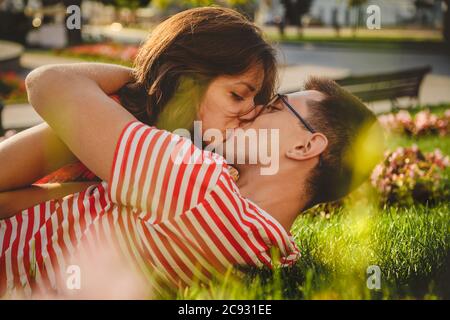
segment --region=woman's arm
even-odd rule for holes
[[[99,177],[108,182],[108,192],[112,202],[144,211],[151,212],[151,219],[160,220],[168,213],[167,209],[175,208],[180,198],[171,197],[169,206],[167,197],[170,192],[167,188],[168,177],[173,177],[176,173],[200,170],[209,173],[200,179],[189,179],[195,189],[202,191],[203,196],[199,196],[199,202],[207,191],[213,189],[223,170],[222,164],[212,161],[196,161],[202,159],[202,153],[189,140],[168,132],[139,123],[132,115],[105,94],[99,86],[91,79],[66,72],[65,66],[55,66],[35,70],[28,77],[26,83],[30,100],[37,111],[84,164]]]
[[[91,185],[98,184],[98,182],[75,182],[71,183],[58,184],[58,183],[40,185],[36,185],[16,190],[4,192],[0,192],[0,219],[8,218],[20,212],[25,209],[29,208],[41,203],[54,199],[59,199],[67,195],[79,192],[84,190]]]
[[[115,93],[127,83],[133,80],[132,73],[133,69],[118,65],[88,62],[86,63],[78,63],[58,65],[47,65],[33,70],[26,79],[27,86],[30,86],[34,82],[35,76],[45,74],[49,71],[57,71],[62,78],[53,79],[56,81],[63,81],[60,86],[58,83],[50,83],[51,89],[60,89],[65,84],[70,85],[68,79],[88,79],[95,83],[106,95],[111,95]],[[83,96],[84,94],[83,90],[79,91],[70,90],[78,96]],[[52,92],[57,96],[60,92]],[[52,91],[46,89],[47,93]],[[40,87],[45,87],[42,83]]]
[[[46,123],[44,123],[24,131],[1,143],[0,144],[0,191],[11,190],[28,186],[44,176],[65,165],[76,161],[77,159],[70,150]],[[124,67],[115,65],[92,63],[71,64],[66,70],[72,74],[90,78],[98,84],[106,94],[110,95],[114,93],[126,83],[131,80],[131,69]],[[78,94],[83,94],[82,89]]]
[[[100,71],[102,64],[95,64],[99,67],[94,71],[89,64],[75,64],[73,65],[53,65],[41,67],[31,72],[26,79],[27,92],[31,104],[75,155],[79,159],[100,178],[107,181],[111,170],[116,144],[122,131],[126,124],[135,119],[132,115],[107,95],[117,90],[131,76],[130,69],[124,68],[124,72],[119,76],[117,72],[113,72],[108,68]],[[76,67],[78,71],[83,68],[83,73],[73,72]],[[110,81],[100,81],[108,75]]]
[[[67,164],[77,160],[73,154],[61,140],[56,135],[46,123],[43,123],[19,133],[0,143],[0,192],[22,188],[30,185],[46,175]]]

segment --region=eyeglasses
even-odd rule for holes
[[[316,133],[317,131],[312,128],[312,127],[298,112],[288,103],[286,95],[278,94],[277,94],[272,98],[271,98],[269,102],[262,108],[265,109],[269,106],[276,104],[280,99],[284,105],[293,113],[296,118],[300,120],[300,121],[307,130],[312,133]],[[319,167],[322,167],[323,163],[322,159],[322,155],[320,153],[319,158]]]

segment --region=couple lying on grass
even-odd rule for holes
[[[267,267],[292,265],[300,256],[300,251],[289,231],[299,213],[316,204],[335,200],[347,194],[365,179],[378,159],[379,146],[368,142],[370,137],[382,135],[375,116],[356,98],[326,78],[310,78],[303,91],[287,95],[275,95],[276,63],[273,48],[263,40],[257,27],[232,10],[217,8],[201,8],[182,12],[163,22],[142,46],[133,69],[101,64],[52,65],[35,69],[26,79],[29,101],[46,122],[8,139],[0,144],[0,216],[0,296],[27,297],[84,297],[147,297],[149,292],[159,293],[189,285],[196,281],[205,282],[235,265]],[[261,129],[277,131],[277,146],[269,153],[279,156],[277,171],[269,175],[260,174],[267,163],[249,161],[249,153],[266,142],[256,140],[233,152],[227,143],[237,141],[237,132],[257,131]],[[57,169],[79,160],[101,180],[40,186],[33,183]],[[222,154],[207,151],[171,131],[178,128],[192,129],[194,120],[201,120],[203,130],[215,129],[224,134],[224,140],[204,139],[204,146],[226,144]],[[234,161],[232,169],[225,159],[240,158],[246,161]]]

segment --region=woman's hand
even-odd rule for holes
[[[60,184],[57,183],[40,185],[35,185],[20,189],[4,192],[0,192],[0,219],[4,219],[12,216],[20,212],[25,209],[30,208],[36,205],[50,200],[62,198],[67,195],[83,191],[90,186],[98,183],[94,181],[92,182],[76,182]]]

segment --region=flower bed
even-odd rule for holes
[[[116,44],[118,43],[100,43],[98,44],[87,44],[76,46],[71,47],[60,50],[55,51],[57,54],[70,56],[75,57],[83,58],[94,59],[107,62],[122,63],[131,65],[135,58],[138,52],[139,46]]]
[[[402,134],[406,134],[410,136],[419,136],[433,134],[437,134],[441,136],[449,135],[450,117],[450,109],[448,109],[441,115],[437,115],[430,112],[430,110],[424,110],[419,112],[413,117],[408,111],[402,110],[395,114],[379,115],[379,121],[389,132]]]
[[[0,99],[6,104],[14,103],[18,103],[27,101],[27,96],[24,79],[20,77],[17,73],[10,71],[12,72],[6,72],[0,73]]]
[[[446,156],[438,149],[428,153],[421,152],[419,148],[415,145],[411,147],[399,147],[393,151],[387,151],[385,155],[385,160],[376,166],[372,172],[370,182],[363,185],[351,194],[341,200],[316,206],[309,210],[310,214],[324,218],[329,219],[335,214],[340,212],[348,203],[356,203],[368,206],[374,203],[378,203],[379,207],[383,207],[384,205],[409,206],[421,204],[435,204],[441,201],[445,201],[450,195],[450,183],[449,178],[450,158]]]
[[[448,156],[444,156],[439,149],[429,153],[422,153],[416,145],[408,148],[400,147],[393,151],[386,154],[385,160],[374,169],[371,178],[371,182],[379,194],[381,203],[395,203],[401,205],[411,205],[417,203],[433,202],[445,199],[449,196],[448,183],[444,170],[450,166],[450,161]]]

